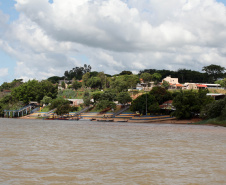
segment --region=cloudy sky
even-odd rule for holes
[[[201,71],[202,67],[207,65],[214,64],[220,65],[226,68],[226,0],[62,0],[0,0],[0,85],[5,81],[9,82],[16,78],[23,78],[25,81],[29,79],[44,79],[54,75],[63,76],[65,70],[69,70],[77,66],[79,67],[85,64],[91,64],[93,71],[103,71],[109,74],[115,74],[125,70],[129,70],[136,73],[144,69],[163,69],[176,70],[183,68]]]

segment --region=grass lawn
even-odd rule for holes
[[[90,109],[86,112],[101,112],[103,110],[99,110],[95,107],[94,107]]]
[[[209,89],[211,88],[208,89],[210,93],[217,93],[226,94],[226,90],[224,89]]]
[[[41,112],[49,112],[50,111],[49,106],[47,106],[43,108],[42,107]]]
[[[217,119],[208,119],[210,120],[205,120],[195,123],[199,125],[206,124],[216,125],[226,127],[226,120],[221,121]]]

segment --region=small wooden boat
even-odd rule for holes
[[[97,119],[97,121],[102,122],[114,122],[114,119]]]

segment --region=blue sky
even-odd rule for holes
[[[16,60],[11,56],[4,51],[0,49],[0,68],[8,68],[8,75],[4,77],[1,77],[0,75],[0,84],[1,84],[5,81],[9,82],[13,80],[14,78],[14,68],[16,64]],[[14,6],[15,2],[16,1],[10,0],[0,0],[0,9],[4,14],[9,15],[9,19],[8,22],[9,24],[15,20],[18,19],[19,14],[16,10]]]
[[[9,15],[10,17],[10,21],[12,21],[18,18],[19,14],[16,10],[14,6],[16,2],[13,0],[0,0],[0,8],[4,13]]]
[[[226,0],[218,0],[218,2],[220,2],[224,3],[225,6],[226,4]]]
[[[65,70],[69,70],[77,66],[82,66],[86,63],[91,65],[93,70],[102,71],[110,74],[114,74],[126,69],[136,73],[145,68],[165,69],[176,70],[180,68],[186,68],[200,71],[203,66],[214,63],[226,67],[226,49],[225,42],[223,42],[226,38],[224,33],[219,31],[226,28],[225,24],[226,20],[225,12],[226,8],[226,0],[219,0],[215,2],[211,0],[200,0],[200,4],[196,3],[189,3],[185,4],[168,1],[161,0],[157,2],[153,0],[148,1],[144,0],[134,1],[135,0],[122,1],[118,0],[114,1],[110,0],[105,1],[97,0],[95,5],[86,1],[77,1],[69,0],[65,1],[31,0],[24,4],[22,0],[17,0],[17,4],[15,8],[16,1],[10,0],[0,0],[0,23],[0,84],[6,81],[9,82],[16,78],[23,78],[25,81],[33,78],[41,80],[54,75],[62,76]],[[223,6],[216,2],[221,2],[225,5]],[[206,7],[210,8],[206,13]],[[70,12],[71,17],[67,17]],[[211,30],[207,33],[206,34],[206,30]],[[202,10],[202,16],[199,10]]]

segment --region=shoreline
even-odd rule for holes
[[[194,118],[196,119],[191,119],[179,120],[175,119],[167,120],[154,120],[150,121],[138,120],[134,121],[128,120],[127,121],[120,119],[113,120],[112,122],[118,122],[116,123],[124,122],[131,123],[135,123],[152,124],[173,124],[192,125],[197,125],[214,126],[219,126],[221,125],[207,124],[209,123],[203,124],[199,124],[198,122],[202,121],[202,119]],[[23,116],[25,117],[13,118],[4,118],[7,119],[20,119],[37,120],[48,120],[48,119],[37,117],[31,117]],[[78,121],[76,120],[70,119],[72,120],[63,120],[66,121]],[[100,120],[94,120],[92,121],[100,122]],[[88,118],[87,121],[90,121]],[[104,121],[105,120],[101,121],[104,122]],[[85,120],[84,118],[83,121]],[[108,122],[107,120],[106,122]]]

